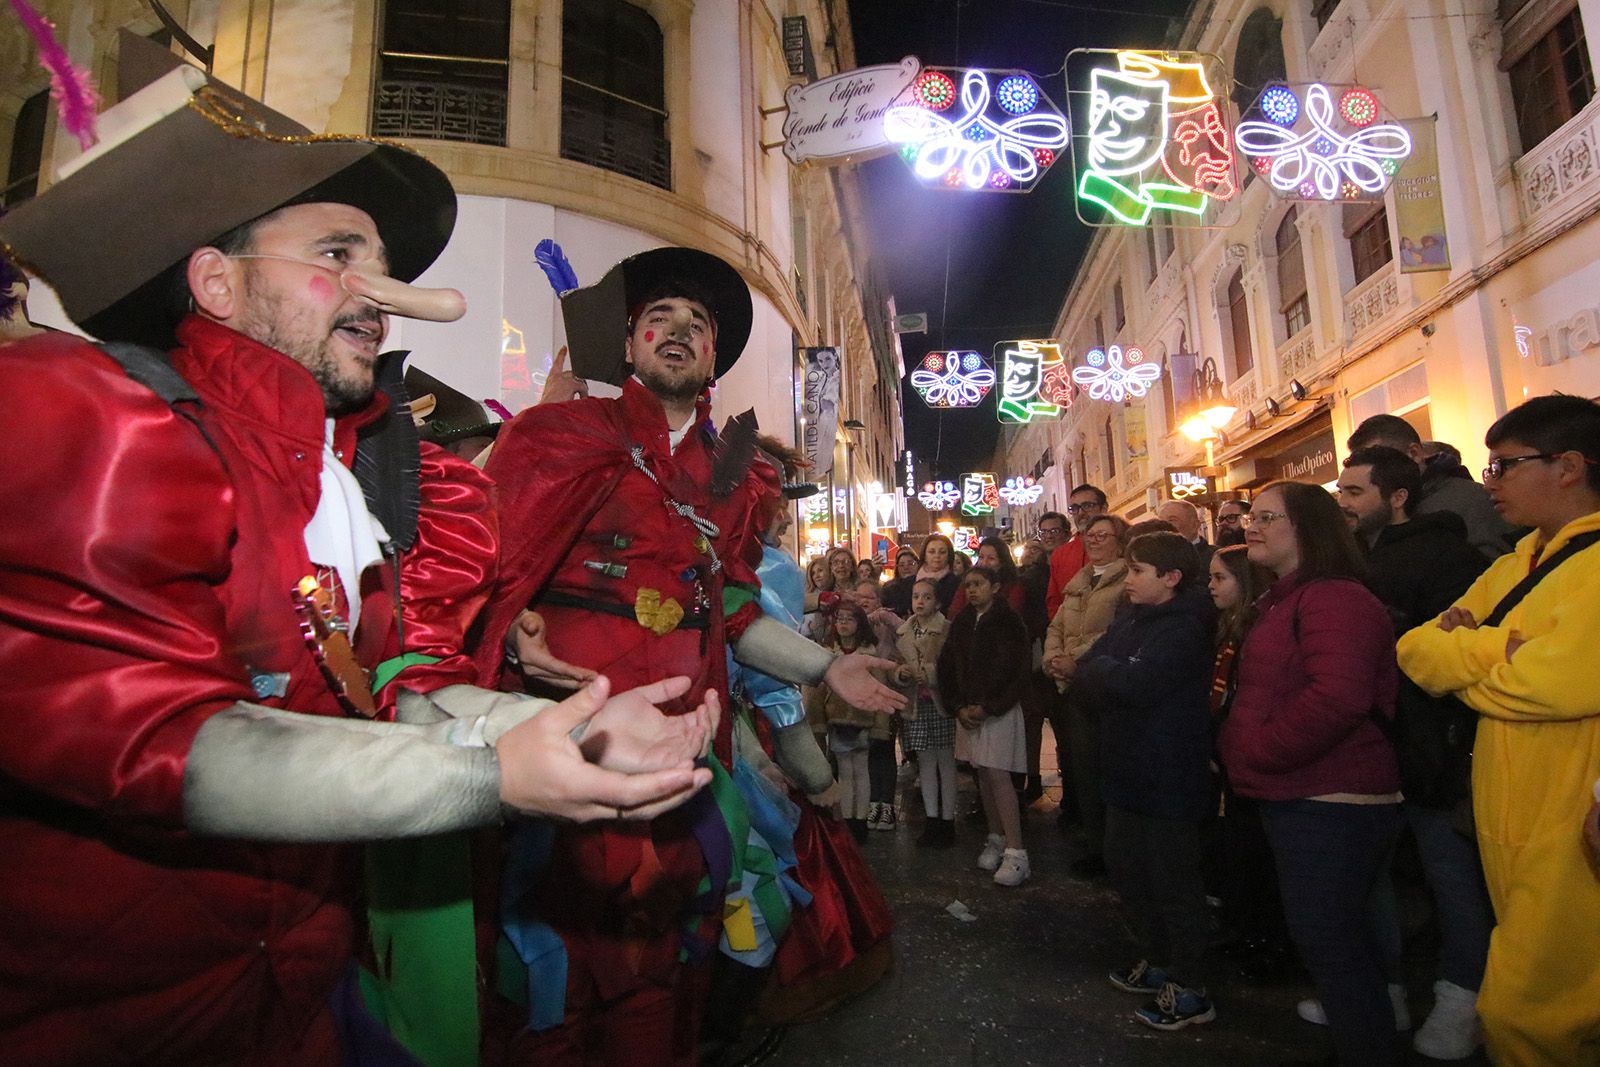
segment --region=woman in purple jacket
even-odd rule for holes
[[[1401,793],[1394,749],[1385,734],[1392,717],[1398,677],[1392,626],[1383,605],[1361,584],[1362,556],[1333,497],[1316,485],[1278,481],[1261,490],[1246,521],[1249,559],[1271,569],[1279,579],[1258,602],[1259,618],[1241,650],[1234,703],[1220,735],[1220,753],[1235,791],[1257,799],[1275,859],[1290,933],[1318,989],[1340,1064],[1350,1067],[1382,1067],[1397,1061],[1384,958],[1371,920],[1368,899],[1389,858],[1399,826]]]

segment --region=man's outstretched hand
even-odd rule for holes
[[[569,699],[547,708],[501,735],[495,746],[500,767],[500,801],[523,813],[581,822],[612,819],[649,820],[685,802],[712,779],[710,769],[696,768],[688,757],[667,768],[639,773],[611,770],[588,762],[571,734],[580,724],[591,723],[608,703],[610,681],[600,676]],[[624,699],[640,691],[623,694]]]
[[[553,655],[548,647],[544,620],[536,611],[524,610],[514,622],[507,637],[508,650],[514,655],[518,666],[527,677],[558,688],[577,689],[595,678],[595,671],[562,661]]]
[[[590,721],[578,744],[586,759],[604,768],[631,774],[667,769],[692,762],[703,755],[715,734],[720,716],[720,703],[714,691],[707,690],[704,702],[689,714],[666,715],[656,706],[681,696],[689,690],[690,679],[681,676],[633,689],[609,699]]]
[[[824,681],[845,703],[867,710],[887,713],[896,711],[906,706],[905,696],[884,684],[871,674],[872,669],[891,673],[899,666],[891,660],[856,654],[837,656],[827,670]]]

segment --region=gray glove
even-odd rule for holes
[[[734,658],[738,663],[780,680],[799,685],[816,685],[821,683],[836,655],[771,618],[762,615],[748,626],[733,649]]]
[[[809,796],[823,793],[833,782],[833,773],[828,762],[807,722],[803,721],[774,731],[773,739],[776,761],[781,769]]]
[[[425,724],[456,720],[456,728],[447,732],[448,743],[470,745],[483,744],[494,745],[503,734],[553,704],[549,700],[518,694],[489,690],[466,684],[456,684],[437,689],[425,695],[403,690],[397,701],[397,719],[402,722]],[[573,731],[573,741],[579,741],[587,725],[586,721]]]
[[[445,720],[429,726],[307,715],[240,702],[212,716],[198,731],[186,763],[183,794],[186,827],[197,833],[265,841],[319,843],[352,842],[435,834],[493,823],[500,813],[498,762],[491,747],[462,747],[447,740],[459,723]]]

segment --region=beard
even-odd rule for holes
[[[643,385],[654,395],[664,400],[687,402],[696,401],[712,380],[710,376],[700,376],[691,372],[687,375],[676,372],[675,365],[653,363],[645,367],[635,366],[635,374]]]
[[[319,334],[308,320],[313,317],[305,310],[294,307],[280,294],[261,283],[253,268],[247,269],[244,290],[250,305],[237,324],[238,331],[254,340],[287,356],[306,369],[322,391],[327,416],[336,417],[360,410],[370,403],[376,391],[374,364],[358,363],[353,367],[349,356],[341,357],[332,332],[343,326],[362,322],[383,323],[377,309],[366,308],[341,316],[334,321],[327,332]]]

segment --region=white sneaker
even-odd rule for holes
[[[1460,1060],[1469,1058],[1483,1042],[1482,1028],[1476,1012],[1477,993],[1442,979],[1434,984],[1436,1002],[1427,1019],[1414,1035],[1413,1046],[1416,1051],[1434,1060]]]
[[[868,814],[866,820],[868,830],[876,830],[881,828],[882,813],[884,805],[879,802],[870,802],[868,808]]]
[[[879,818],[876,825],[869,824],[869,829],[874,829],[882,831],[895,831],[898,822],[896,809],[894,805],[887,803],[881,803],[879,810]]]
[[[977,860],[977,868],[986,871],[995,871],[999,868],[1002,856],[1006,851],[1004,836],[990,833],[987,838],[986,843]]]
[[[1031,873],[1028,855],[1026,850],[1006,848],[1003,853],[1002,860],[993,877],[993,881],[998,885],[1008,887],[1018,886],[1028,879]]]
[[[1404,1033],[1412,1027],[1407,1004],[1405,987],[1398,983],[1389,983],[1388,990],[1394,1014],[1396,1032]],[[1296,1011],[1300,1018],[1316,1025],[1327,1026],[1327,1019],[1321,1001],[1315,998],[1308,998],[1297,1003]]]

